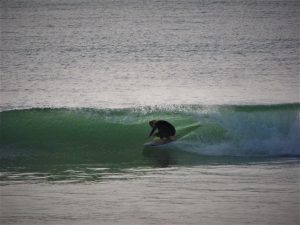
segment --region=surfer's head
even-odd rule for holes
[[[149,122],[149,125],[152,127],[154,127],[157,121],[155,120],[153,120]]]

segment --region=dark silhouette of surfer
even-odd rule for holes
[[[152,136],[156,129],[159,131],[155,133],[154,136],[158,137],[162,140],[160,141],[170,141],[175,140],[175,137],[176,131],[174,126],[168,122],[163,120],[153,120],[149,122],[149,124],[152,128],[152,130],[149,135],[149,137]]]

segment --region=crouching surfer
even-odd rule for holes
[[[170,142],[176,140],[175,133],[176,135],[176,130],[174,126],[168,122],[163,120],[153,120],[149,122],[149,124],[152,128],[151,133],[150,131],[149,137],[153,136],[152,135],[160,138],[159,142],[157,143],[161,143],[161,144]],[[156,129],[159,131],[155,133],[155,134],[153,133],[157,130]]]

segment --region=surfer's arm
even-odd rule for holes
[[[149,137],[152,136],[152,135],[157,128],[155,125],[149,135]]]

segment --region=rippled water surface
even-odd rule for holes
[[[1,29],[0,150],[0,224],[112,224],[145,224],[268,225],[280,224],[291,225],[299,224],[299,141],[300,137],[299,74],[299,25],[300,1],[264,0],[211,1],[207,0],[167,1],[111,0],[2,0],[0,20]],[[144,148],[143,144],[150,141],[148,121],[154,119],[166,119],[176,126],[178,141],[162,148]]]

